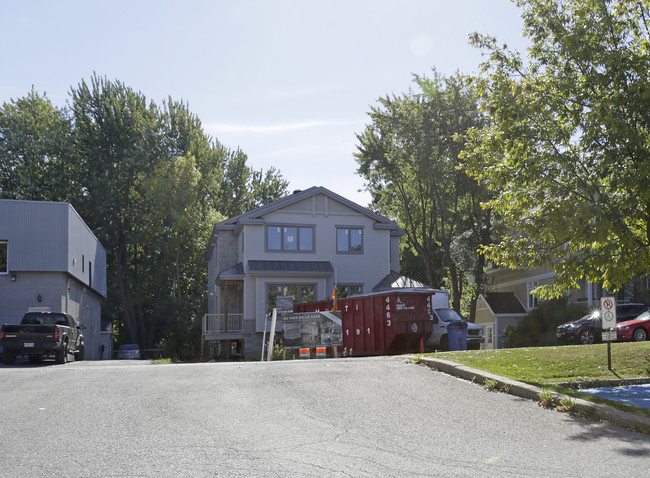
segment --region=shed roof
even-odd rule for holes
[[[484,295],[486,301],[494,314],[526,314],[527,312],[524,306],[514,292],[491,292]]]
[[[401,274],[395,271],[391,271],[388,275],[381,280],[373,289],[374,292],[404,288],[431,288],[428,284]]]
[[[262,275],[266,274],[279,275],[289,274],[293,275],[331,275],[334,270],[332,264],[328,261],[286,261],[264,260],[250,260],[248,263],[248,270],[251,275]]]

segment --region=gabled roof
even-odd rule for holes
[[[374,292],[384,291],[393,289],[410,288],[429,288],[431,287],[427,284],[393,271],[392,271],[373,288]]]
[[[212,249],[216,243],[216,238],[220,230],[228,230],[233,231],[239,226],[247,224],[262,224],[264,221],[264,216],[270,213],[281,209],[319,194],[321,194],[338,202],[359,213],[366,216],[375,221],[375,229],[386,229],[391,231],[391,235],[404,235],[404,231],[398,227],[396,223],[329,190],[321,186],[315,186],[304,190],[295,192],[268,204],[236,216],[230,218],[215,224],[211,238],[208,247],[208,252]]]

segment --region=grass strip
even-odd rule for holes
[[[536,347],[509,349],[460,351],[426,354],[431,357],[449,360],[473,368],[563,394],[575,398],[579,398],[639,416],[650,417],[649,409],[614,401],[583,393],[557,384],[564,382],[584,382],[638,378],[650,378],[650,342],[640,343],[613,343],[611,347],[612,359],[612,369],[608,370],[607,344],[592,345]]]

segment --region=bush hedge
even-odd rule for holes
[[[504,345],[508,348],[534,346],[548,346],[557,344],[555,333],[557,326],[570,321],[576,320],[588,313],[590,308],[585,304],[570,304],[567,298],[559,298],[540,303],[539,307],[530,311],[528,315],[519,321],[515,327],[507,327],[504,331]]]

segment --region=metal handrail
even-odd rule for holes
[[[225,314],[205,314],[203,320],[203,334],[230,333],[241,333],[243,330],[243,314],[228,314],[228,326],[226,329]]]

